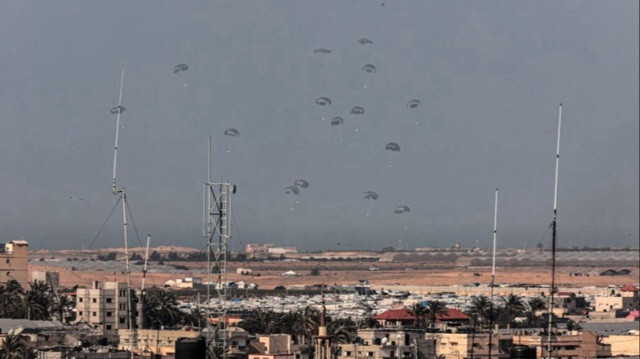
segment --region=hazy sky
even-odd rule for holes
[[[153,245],[171,244],[201,247],[202,187],[207,175],[207,137],[214,138],[214,179],[235,182],[239,191],[234,198],[234,249],[253,242],[289,245],[304,249],[397,247],[401,238],[403,248],[461,245],[488,247],[492,241],[494,188],[500,187],[498,240],[501,246],[549,245],[549,235],[543,237],[552,218],[558,103],[564,103],[558,205],[558,246],[638,246],[639,180],[638,1],[312,1],[286,0],[244,1],[10,1],[0,1],[0,241],[24,238],[35,248],[88,248],[117,200],[110,190],[116,117],[108,111],[117,104],[121,68],[126,68],[118,177],[119,184],[127,188],[130,207],[140,236],[151,232]],[[118,208],[92,247],[122,246],[121,215]],[[296,196],[283,193],[298,178],[311,184]],[[330,97],[333,104],[323,107],[314,103],[320,96]],[[400,153],[384,150],[388,141],[400,144]],[[174,65],[188,63],[189,70],[174,75]],[[397,205],[409,205],[410,213],[393,214]],[[369,189],[380,194],[376,201],[362,198]],[[363,106],[365,115],[350,115],[352,106]],[[227,128],[237,128],[240,137],[223,136]],[[360,70],[364,64],[376,65],[376,74]],[[409,110],[407,102],[420,99],[422,107]],[[331,127],[330,119],[342,116],[345,124]],[[331,54],[313,53],[317,48],[331,49]],[[360,37],[370,39],[372,44],[359,44]]]

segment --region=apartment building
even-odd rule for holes
[[[491,337],[491,348],[489,348],[489,332],[482,333],[436,333],[432,334],[428,333],[427,336],[433,336],[436,340],[436,354],[446,359],[471,358],[482,358],[489,357],[489,350],[491,350],[491,357],[496,358],[510,358],[509,350],[513,345],[513,336],[509,333],[494,333]]]
[[[2,244],[0,242],[0,285],[5,285],[10,280],[16,280],[24,288],[28,288],[28,242],[23,240],[15,240]]]
[[[609,296],[597,296],[595,302],[594,308],[596,312],[614,312],[618,310],[624,312],[628,312],[640,309],[640,304],[639,289],[632,285],[628,284],[619,290],[614,290]]]
[[[554,335],[552,338],[552,355],[555,358],[574,359],[586,359],[605,358],[611,356],[611,345],[602,343],[599,339],[597,333],[584,331],[585,332],[575,332],[564,335]],[[536,348],[537,354],[537,358],[546,358],[549,356],[547,350],[547,337],[544,335],[529,335],[513,334],[513,342],[518,344]]]
[[[102,329],[106,335],[116,335],[118,329],[129,329],[127,288],[126,283],[116,282],[102,282],[94,281],[91,288],[78,288],[76,294],[76,322],[85,322],[95,328]],[[137,327],[141,327],[142,317],[141,315],[142,311],[140,306],[136,306],[136,310],[133,315],[137,323]],[[132,293],[131,295],[134,306],[138,302],[135,291],[131,289]]]
[[[431,338],[425,338],[425,330],[410,328],[377,328],[373,329],[359,329],[357,336],[361,339],[354,343],[350,344],[338,344],[338,354],[337,359],[357,359],[361,358],[376,359],[393,359],[410,357],[413,358],[432,358],[435,354],[435,340]]]
[[[296,359],[296,355],[292,350],[292,339],[290,335],[286,334],[273,334],[269,335],[262,335],[258,336],[258,341],[250,344],[248,359]]]
[[[189,330],[178,330],[138,329],[135,334],[137,342],[133,344],[134,352],[140,355],[159,355],[166,356],[175,354],[176,341],[180,338],[196,338],[201,334],[197,331]],[[128,350],[132,344],[131,341],[131,329],[118,329],[119,341],[118,348],[122,350]]]

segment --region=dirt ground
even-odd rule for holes
[[[296,285],[326,284],[356,284],[359,280],[366,279],[373,285],[410,285],[420,286],[476,283],[489,284],[491,279],[491,267],[480,267],[456,268],[449,266],[436,267],[432,264],[416,263],[407,264],[399,263],[354,262],[283,262],[240,262],[229,263],[227,280],[257,283],[260,288],[268,289],[281,285],[288,287]],[[561,267],[557,269],[556,282],[558,286],[576,287],[637,284],[639,280],[638,268],[631,268],[631,274],[626,276],[611,276],[585,275],[591,271],[601,271],[608,268]],[[123,272],[97,271],[93,270],[75,271],[43,262],[30,262],[30,271],[60,271],[60,286],[69,287],[76,285],[88,287],[92,281],[125,281],[125,276]],[[550,269],[545,267],[496,268],[496,283],[550,284]],[[203,277],[202,273],[193,273],[191,270],[205,269],[207,264],[203,262],[171,262],[164,265],[186,265],[190,270],[176,273],[165,272],[147,273],[146,282],[148,286],[161,286],[168,280],[192,276]],[[142,279],[142,273],[133,271],[131,275],[133,286],[139,286]],[[241,275],[236,273],[237,268],[251,269],[252,275]],[[290,270],[295,271],[299,276],[285,277],[281,274]],[[380,270],[368,270],[371,265],[378,266]],[[312,269],[317,269],[318,275],[311,275]],[[577,272],[584,274],[578,277],[571,274]],[[218,275],[211,275],[214,282]]]

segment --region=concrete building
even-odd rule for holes
[[[16,280],[24,289],[28,288],[28,242],[23,240],[15,240],[2,244],[0,242],[0,285],[5,285],[10,280]]]
[[[199,336],[199,331],[183,330],[167,330],[145,329],[138,329],[136,332],[137,342],[134,346],[136,354],[149,356],[159,354],[163,356],[175,354],[175,343],[178,338],[195,338]],[[128,350],[131,344],[131,329],[118,329],[119,341],[118,348],[122,350]]]
[[[484,358],[489,357],[489,333],[437,333],[433,334],[427,334],[427,336],[433,336],[436,340],[436,355],[442,356],[446,359],[471,358]],[[510,358],[509,350],[513,344],[513,336],[509,333],[493,333],[491,340],[491,356],[495,358]]]
[[[59,272],[41,271],[31,271],[31,281],[35,281],[35,280],[43,282],[52,288],[59,288],[60,276]]]
[[[102,282],[94,281],[91,288],[78,288],[76,294],[76,322],[84,322],[95,328],[102,329],[106,335],[115,335],[119,329],[129,329],[128,322],[128,303],[126,283],[114,282]],[[141,307],[137,309],[134,313],[134,318],[137,318],[137,326],[142,327]],[[135,292],[132,288],[132,292],[131,296],[134,303],[137,302]]]
[[[577,359],[586,359],[605,358],[611,356],[611,345],[600,343],[597,332],[575,332],[564,335],[555,335],[552,339],[552,355],[554,358]],[[537,358],[545,358],[549,357],[547,350],[547,337],[543,335],[527,335],[513,334],[513,343],[536,348]]]
[[[632,285],[627,285],[618,290],[613,290],[609,296],[596,296],[595,301],[594,310],[597,312],[613,312],[618,311],[625,312],[629,312],[640,309],[640,304],[639,289]]]
[[[611,346],[611,356],[640,356],[640,336],[637,331],[633,334],[623,335],[612,335],[606,336],[602,338],[602,343],[607,344]]]
[[[291,336],[287,334],[274,334],[270,335],[260,335],[257,342],[251,343],[251,350],[248,356],[249,359],[296,359],[296,355],[293,353]]]
[[[273,255],[277,255],[290,254],[297,253],[297,249],[294,247],[270,247],[272,248],[268,248],[268,253]]]
[[[375,329],[364,329],[358,330],[358,337],[362,339],[356,343],[348,344],[338,344],[338,354],[337,359],[349,359],[368,358],[372,359],[413,358],[419,359],[426,358],[433,358],[435,355],[435,340],[431,338],[425,338],[425,330],[410,328],[377,328]]]
[[[275,247],[275,244],[247,244],[246,247],[246,252],[247,256],[266,255],[268,252],[269,248]]]
[[[162,285],[166,288],[168,287],[176,289],[190,289],[195,288],[199,286],[202,286],[203,282],[201,277],[188,277],[184,278],[181,278],[173,280],[168,280]]]

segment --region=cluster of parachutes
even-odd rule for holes
[[[287,186],[284,190],[285,194],[298,195],[301,189],[305,189],[309,188],[309,182],[303,179],[297,179],[292,186]],[[332,101],[329,97],[323,96],[316,99],[315,103],[320,106],[332,106]],[[374,75],[377,71],[377,66],[368,63],[362,66],[361,70],[366,73]],[[363,199],[376,201],[380,196],[376,192],[370,190],[363,193]],[[189,69],[188,65],[184,63],[180,63],[173,67],[173,73],[176,75]],[[400,152],[400,144],[393,142],[386,143],[385,149],[389,151],[396,152]],[[365,115],[365,109],[361,106],[353,106],[350,111],[350,115]],[[343,117],[335,116],[330,121],[330,126],[338,126],[343,125],[345,121]],[[236,128],[230,128],[224,131],[224,136],[235,137],[239,137],[240,133]],[[394,209],[394,213],[398,214],[410,212],[410,208],[405,205],[399,205]],[[421,101],[414,99],[407,103],[406,107],[409,109],[415,109],[421,106]],[[119,105],[112,108],[109,113],[119,115],[127,109],[123,106]],[[313,51],[316,54],[331,54],[332,50],[325,48],[318,48]],[[356,41],[361,45],[369,45],[374,44],[372,40],[365,38],[361,38]]]
[[[374,64],[368,63],[361,66],[361,71],[370,76],[377,73],[378,69]],[[324,96],[316,98],[315,102],[318,106],[327,107],[331,107],[333,102],[330,97]],[[330,125],[334,127],[344,125],[345,123],[345,118],[341,116],[333,116],[330,121]],[[399,144],[395,142],[388,142],[385,146],[385,150],[393,152],[400,152],[401,148]],[[413,110],[419,108],[421,104],[420,100],[412,99],[406,105],[406,109]],[[350,111],[350,115],[365,115],[365,109],[361,106],[353,106]],[[375,191],[367,191],[363,193],[363,198],[369,200],[377,200],[379,196]],[[318,54],[319,56],[332,54],[331,50],[327,48],[316,48],[313,52],[314,54]],[[398,214],[410,212],[410,208],[405,205],[401,205],[394,208],[394,213]],[[373,40],[366,38],[358,38],[357,43],[364,46],[373,44]],[[285,188],[285,193],[291,194],[295,194],[299,193],[297,186],[290,186]],[[366,84],[363,88],[367,88]]]
[[[290,194],[297,195],[300,193],[300,189],[305,189],[309,187],[309,182],[303,179],[299,179],[294,182],[294,185],[286,187],[285,190],[285,194]]]

